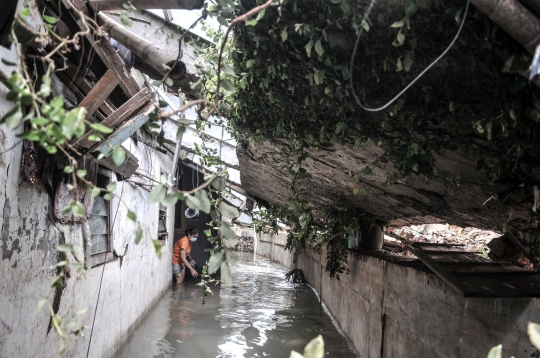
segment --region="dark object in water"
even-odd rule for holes
[[[305,283],[305,279],[303,273],[304,272],[300,269],[293,269],[286,274],[285,277],[289,282],[294,283]]]

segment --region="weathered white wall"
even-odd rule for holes
[[[363,358],[387,357],[392,358],[484,358],[493,346],[503,344],[503,357],[529,358],[535,350],[529,341],[526,331],[528,321],[540,322],[540,301],[536,299],[474,299],[461,297],[435,275],[419,271],[355,253],[351,253],[348,260],[349,274],[341,276],[341,280],[330,279],[324,269],[324,256],[308,251],[298,258],[298,268],[302,269],[308,282],[314,286],[345,333],[352,341]],[[284,250],[285,234],[273,236],[258,234],[257,253],[292,268],[292,254]]]
[[[40,183],[30,186],[23,182],[19,174],[22,145],[0,155],[0,242],[0,357],[56,357],[59,346],[59,338],[53,330],[47,335],[49,316],[45,309],[35,316],[32,313],[39,300],[43,298],[56,273],[51,267],[58,261],[56,249],[60,233],[50,220],[52,207],[48,195]],[[86,357],[89,346],[89,357],[106,357],[111,355],[120,345],[137,323],[169,286],[172,280],[171,265],[174,207],[168,210],[169,239],[163,249],[163,258],[158,260],[147,233],[138,246],[134,242],[135,224],[126,217],[127,209],[120,204],[112,233],[112,244],[119,255],[123,254],[125,245],[129,243],[129,248],[122,265],[117,260],[85,271],[81,277],[73,271],[61,298],[60,315],[71,309],[78,310],[85,307],[89,310],[78,319],[87,327],[82,338],[71,335],[65,357]],[[116,191],[138,216],[144,226],[156,239],[158,218],[158,205],[147,206],[146,201],[149,192],[128,183],[118,183]],[[136,155],[140,164],[140,170],[159,177],[161,167],[168,170],[171,166],[171,159],[140,144],[136,147],[133,142],[128,141],[123,145]],[[0,153],[4,152],[19,140],[12,131],[0,124]],[[73,225],[65,240],[81,249],[82,237],[80,225]],[[0,84],[0,116],[11,108],[11,104],[5,101],[6,88]],[[0,47],[0,57],[16,61],[15,54]],[[115,198],[111,204],[111,220],[113,220],[120,200]],[[0,70],[8,74],[11,70],[0,63]],[[90,346],[90,334],[94,320],[94,328]]]

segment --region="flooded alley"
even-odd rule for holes
[[[192,280],[183,285],[176,285],[156,304],[154,308],[131,335],[115,357],[283,357],[289,357],[291,349],[301,352],[308,342],[319,334],[323,336],[327,353],[326,357],[356,357],[344,337],[340,334],[330,318],[325,312],[313,290],[305,284],[290,284],[284,278],[286,270],[283,266],[269,262],[263,258],[253,259],[253,254],[246,253],[238,255],[238,265],[232,268],[233,287],[215,287],[213,296],[207,297],[205,305],[201,305],[201,288],[195,285],[199,280]]]

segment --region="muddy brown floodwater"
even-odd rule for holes
[[[251,253],[238,254],[238,265],[232,267],[233,287],[213,287],[214,295],[207,297],[206,304],[201,305],[201,288],[195,285],[199,279],[189,281],[183,285],[175,285],[154,307],[114,356],[135,358],[162,357],[204,358],[217,357],[265,357],[288,358],[291,350],[302,352],[304,345],[321,333],[325,343],[326,357],[357,357],[346,340],[339,332],[330,317],[319,303],[318,297],[309,286],[302,284],[290,284],[283,277],[287,271],[284,267],[259,257],[254,259]]]

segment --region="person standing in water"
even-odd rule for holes
[[[185,278],[185,273],[186,269],[189,269],[193,277],[199,276],[194,267],[196,263],[190,256],[192,248],[192,242],[196,241],[198,237],[198,231],[195,227],[190,229],[186,230],[186,236],[182,237],[174,246],[173,253],[173,273],[176,278],[176,283],[182,283]]]

